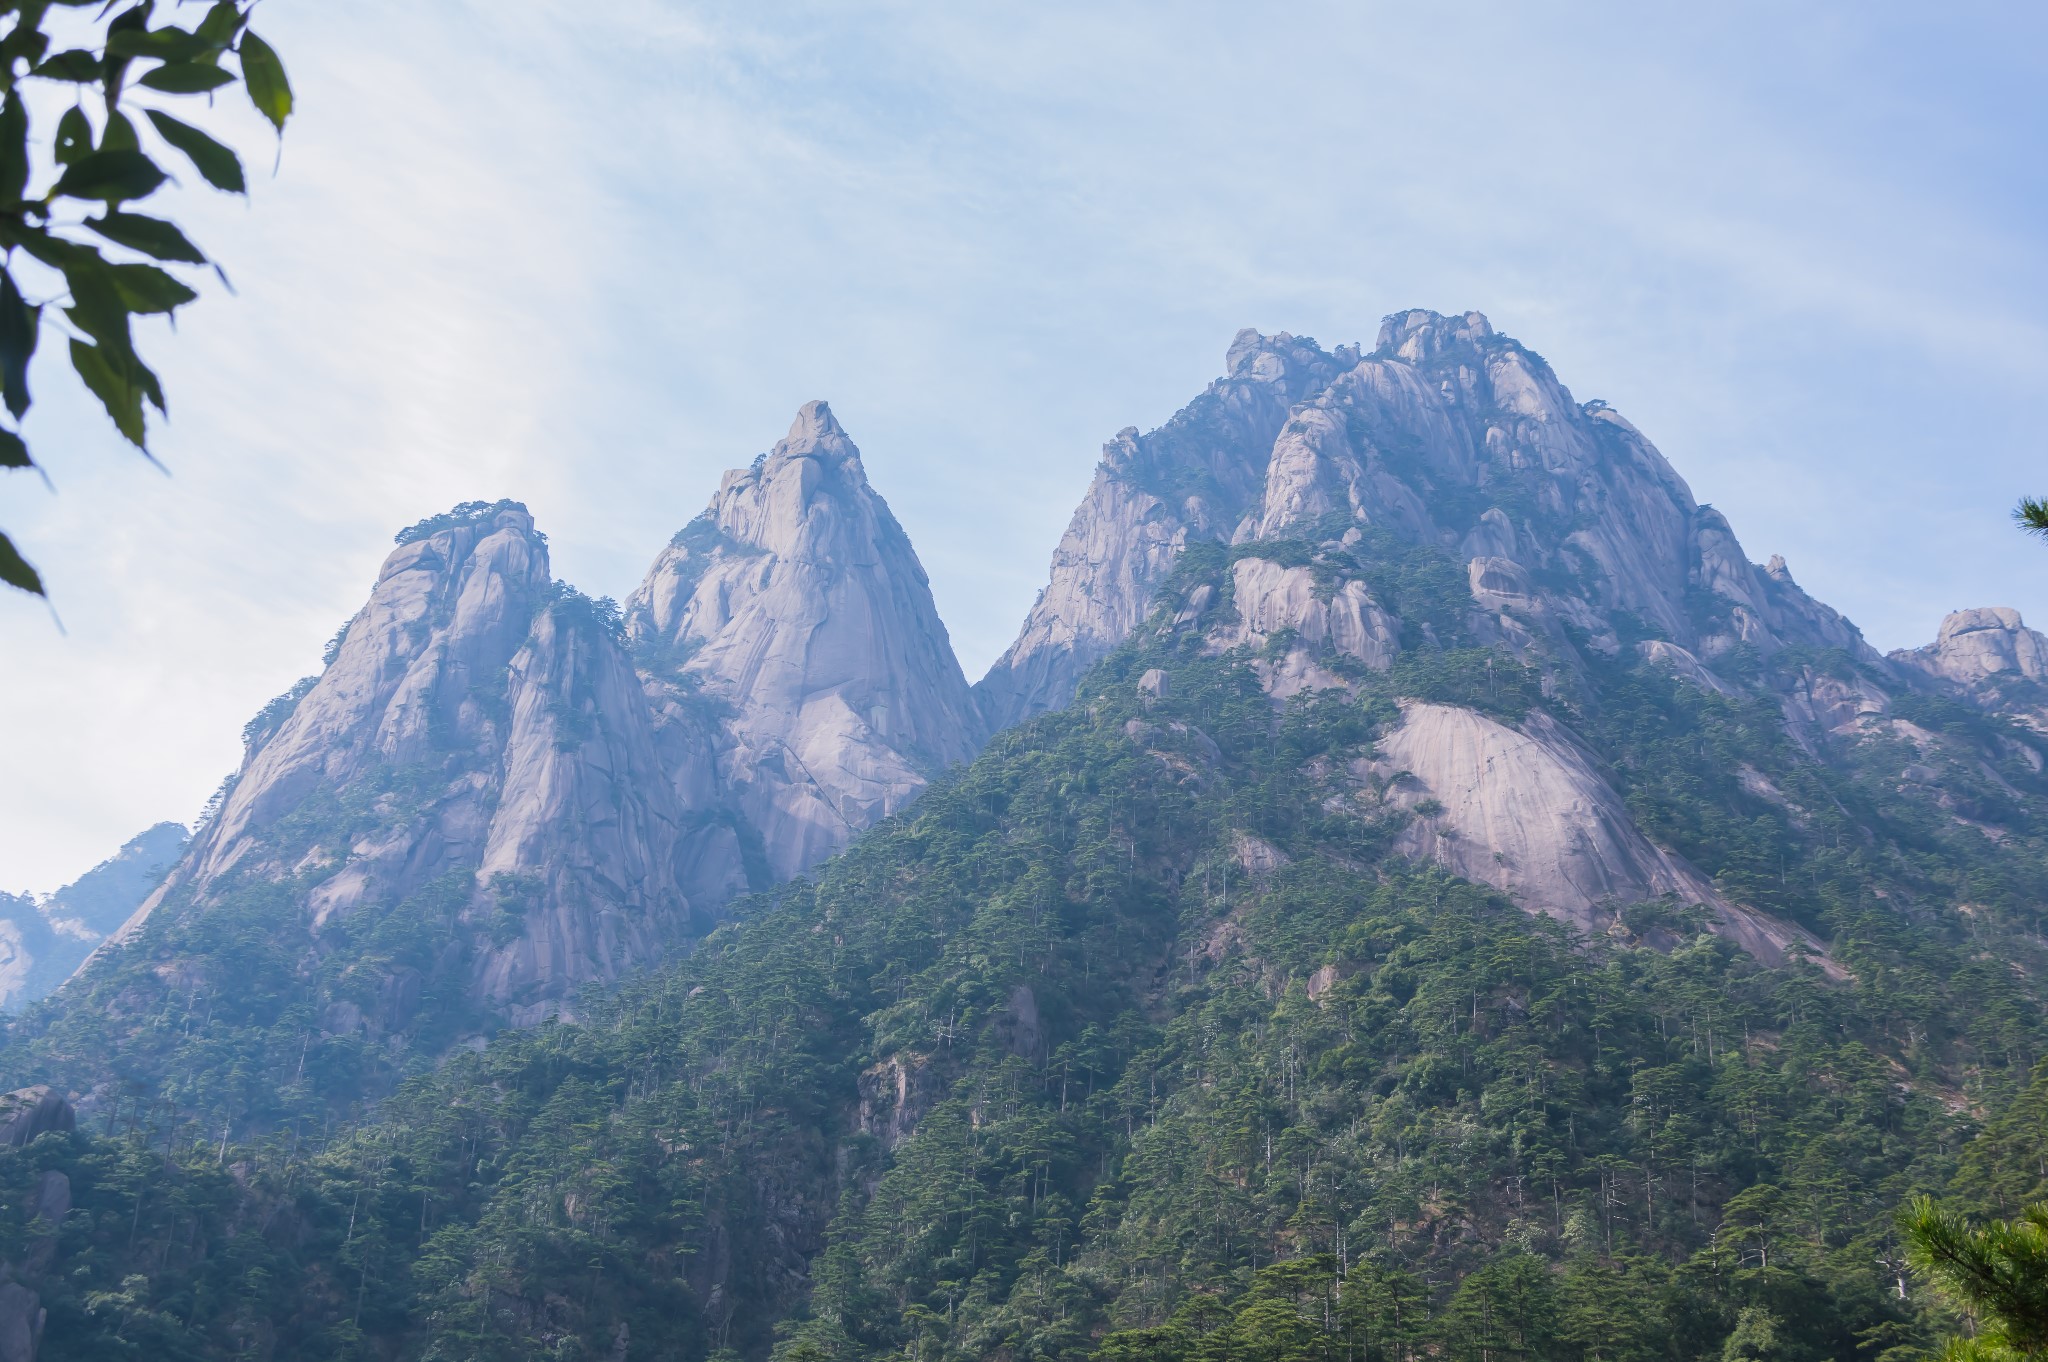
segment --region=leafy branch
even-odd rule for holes
[[[1951,1362],[2005,1362],[2048,1357],[2048,1202],[2028,1207],[2013,1221],[1995,1220],[1976,1228],[1922,1196],[1911,1203],[1900,1216],[1910,1263],[1931,1280],[1945,1300],[1977,1321],[1975,1338],[1953,1340],[1944,1354]]]
[[[158,162],[174,151],[217,191],[245,194],[246,179],[239,155],[203,130],[161,109],[128,102],[135,90],[168,97],[207,97],[236,83],[280,134],[294,107],[290,86],[276,51],[248,27],[254,0],[217,0],[192,27],[152,26],[158,0],[140,0],[119,10],[98,0],[0,0],[0,21],[12,21],[0,42],[0,344],[0,400],[14,424],[0,424],[0,470],[23,471],[36,466],[20,427],[32,404],[28,372],[49,321],[65,340],[73,370],[127,440],[148,455],[146,406],[168,415],[162,384],[135,348],[131,322],[138,316],[171,315],[199,295],[162,265],[202,267],[213,263],[174,223],[127,207],[153,196],[171,177]],[[76,103],[58,117],[47,140],[32,135],[28,82],[75,86]],[[54,51],[48,24],[59,12],[102,6],[86,30],[89,45]],[[0,583],[45,595],[43,578],[0,531]],[[97,214],[72,223],[59,216],[66,201],[98,208]],[[34,286],[47,279],[56,293],[37,301],[22,279]],[[148,142],[130,111],[139,112],[153,135]]]

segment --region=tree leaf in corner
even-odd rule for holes
[[[159,66],[144,74],[137,83],[142,86],[165,93],[180,94],[207,93],[234,82],[234,76],[218,66],[203,62],[183,62]]]
[[[280,59],[273,48],[252,31],[245,31],[238,50],[241,59],[245,86],[252,102],[260,113],[280,132],[293,110],[293,94]]]
[[[57,54],[36,65],[29,74],[41,78],[79,84],[95,83],[102,77],[102,61],[92,52],[81,50],[72,50]]]
[[[19,203],[25,194],[30,164],[27,147],[27,115],[18,91],[9,89],[0,105],[0,201],[10,205]]]
[[[246,17],[234,0],[217,0],[195,30],[196,35],[215,48],[223,48],[229,45],[246,23]]]
[[[147,115],[159,134],[186,157],[206,180],[215,187],[233,193],[246,193],[246,181],[239,158],[234,152],[199,129],[157,110],[148,110]]]
[[[94,150],[91,124],[81,107],[73,106],[60,116],[56,130],[53,159],[59,166],[70,166]]]
[[[196,292],[166,272],[154,266],[141,264],[117,264],[109,267],[121,299],[133,313],[144,314],[168,313],[198,298]]]
[[[133,122],[124,114],[117,111],[108,116],[100,142],[100,149],[104,151],[140,151],[140,141]]]
[[[24,440],[16,433],[0,428],[0,468],[11,469],[34,468],[34,462]]]
[[[5,405],[17,420],[30,408],[31,400],[28,383],[28,367],[38,343],[40,309],[31,307],[20,292],[9,270],[0,269],[0,395],[4,395]]]
[[[19,553],[8,537],[0,532],[0,582],[32,594],[43,596],[47,594],[38,573]]]
[[[101,217],[87,219],[85,225],[103,237],[117,244],[160,260],[206,265],[207,259],[173,223],[141,214],[109,212]]]
[[[112,203],[143,198],[154,192],[167,178],[149,157],[138,151],[95,151],[74,162],[60,178],[52,191],[52,195]]]
[[[146,431],[142,407],[143,391],[122,374],[102,347],[74,339],[70,343],[70,353],[74,369],[86,386],[100,401],[119,431],[139,448],[146,448]]]

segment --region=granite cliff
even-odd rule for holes
[[[1498,888],[1529,908],[1602,932],[1632,903],[1703,904],[1720,930],[1766,960],[1821,947],[1802,925],[1777,920],[1644,825],[1627,775],[1580,726],[1599,724],[1617,669],[1643,668],[1730,701],[1765,698],[1800,751],[1834,761],[1855,744],[1905,743],[1910,780],[1939,787],[1953,817],[1996,830],[1993,795],[1961,793],[1977,758],[1899,709],[1935,695],[2034,722],[2048,646],[2010,611],[1963,611],[1930,648],[1880,658],[1842,616],[1805,594],[1780,558],[1758,565],[1640,432],[1602,402],[1578,402],[1539,357],[1474,314],[1390,316],[1371,350],[1242,331],[1225,356],[1226,375],[1157,431],[1112,440],[1015,643],[972,691],[961,674],[917,556],[828,406],[811,402],[772,451],[725,475],[710,502],[661,552],[622,609],[553,580],[545,538],[519,503],[470,503],[407,530],[319,675],[251,722],[246,759],[175,870],[117,937],[123,959],[197,993],[229,982],[170,927],[260,898],[323,1036],[411,1036],[430,1012],[448,1040],[500,1021],[530,1024],[696,940],[735,896],[804,874],[978,751],[988,735],[1069,702],[1084,672],[1143,633],[1248,662],[1273,702],[1386,689],[1395,700],[1374,751],[1350,762],[1348,798],[1402,823],[1396,849]],[[1426,672],[1481,667],[1485,698],[1432,691]],[[1511,688],[1532,677],[1542,709],[1497,703],[1496,665]],[[1743,796],[1781,812],[1795,802],[1760,775]]]
[[[977,751],[983,727],[914,552],[825,403],[810,403],[773,453],[725,476],[714,502],[663,551],[624,613],[552,578],[546,539],[518,502],[468,503],[402,532],[365,605],[334,640],[325,669],[274,702],[246,729],[247,754],[177,866],[103,949],[83,985],[126,1009],[163,987],[201,996],[238,985],[208,932],[246,913],[282,954],[280,987],[303,1000],[319,1036],[434,1047],[502,1022],[527,1025],[569,1008],[577,991],[651,965],[709,931],[728,898],[798,875],[913,798],[934,775]]]
[[[937,772],[973,757],[983,736],[981,721],[910,541],[866,476],[859,452],[822,401],[801,409],[786,438],[753,466],[727,473],[710,505],[660,554],[625,608],[681,799],[721,810],[711,835],[701,838],[691,880],[708,903],[750,886],[746,852],[758,848],[751,888],[793,877],[844,847],[855,833],[905,806]]]
[[[976,688],[986,715],[997,725],[1065,704],[1094,661],[1143,630],[1190,636],[1211,656],[1242,650],[1276,703],[1326,689],[1358,694],[1362,678],[1476,649],[1540,676],[1543,695],[1570,711],[1599,713],[1602,675],[1640,662],[1725,698],[1767,693],[1791,738],[1816,757],[1827,744],[1885,737],[1931,750],[1943,740],[1893,716],[1895,697],[1950,691],[1992,708],[2030,702],[2048,664],[2048,646],[2007,610],[1952,615],[1934,647],[1881,658],[1846,619],[1799,588],[1781,557],[1753,564],[1722,514],[1703,504],[1644,435],[1605,403],[1576,401],[1541,358],[1473,313],[1448,316],[1417,310],[1389,316],[1370,351],[1242,331],[1226,355],[1227,376],[1149,436],[1128,429],[1112,440],[1053,560],[1050,580],[1012,645]],[[1407,696],[1362,775],[1396,809],[1426,807],[1401,836],[1400,850],[1504,890],[1527,906],[1599,931],[1626,904],[1676,897],[1708,906],[1722,930],[1765,959],[1820,947],[1808,933],[1759,914],[1640,830],[1612,773],[1555,717],[1488,715]],[[1221,552],[1190,573],[1190,545]]]
[[[675,854],[683,814],[654,760],[651,720],[613,616],[551,578],[546,542],[522,505],[473,503],[407,530],[381,569],[367,605],[344,628],[326,669],[251,723],[246,758],[184,860],[123,933],[133,939],[161,905],[202,913],[236,887],[285,885],[315,954],[362,914],[373,920],[432,891],[455,929],[442,968],[461,970],[474,997],[516,1021],[535,1020],[580,983],[610,979],[657,956],[687,928],[689,906],[676,885]],[[403,1025],[419,983],[404,970],[381,985],[397,993],[374,1022],[360,1003],[328,1004],[330,1029]]]
[[[408,530],[326,667],[249,725],[247,759],[159,898],[60,995],[10,1027],[0,1080],[0,1356],[318,1357],[1095,1358],[1496,1353],[1511,1313],[1531,1356],[1576,1356],[1590,1339],[1630,1362],[1840,1357],[1921,1351],[1936,1337],[1893,1249],[1900,1203],[1928,1191],[1989,1215],[2044,1194],[2048,646],[2007,609],[1959,612],[1929,647],[1880,657],[1773,558],[1759,566],[1638,431],[1473,314],[1400,313],[1370,351],[1241,334],[1221,380],[1159,432],[1114,441],[1015,646],[975,693],[958,672],[916,556],[822,403],[685,525],[623,609],[560,585],[524,507],[474,502]]]

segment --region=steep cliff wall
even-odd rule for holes
[[[857,449],[822,401],[801,409],[786,438],[753,467],[727,473],[710,505],[660,554],[625,609],[668,737],[669,771],[683,800],[711,800],[729,812],[698,850],[691,873],[697,885],[741,887],[748,843],[759,847],[769,879],[787,879],[841,849],[855,833],[908,804],[935,774],[977,752],[984,730],[916,554],[883,498],[870,486]]]
[[[326,670],[251,724],[249,755],[187,857],[125,931],[131,937],[157,908],[200,913],[229,889],[254,883],[287,884],[315,949],[357,914],[381,915],[452,875],[460,887],[462,933],[475,947],[465,967],[477,997],[515,1021],[535,1019],[585,981],[614,979],[682,937],[689,910],[675,871],[683,812],[656,761],[652,725],[614,620],[598,605],[552,582],[545,540],[521,505],[469,506],[406,533],[383,567],[367,604],[349,623]]]
[[[1226,375],[1160,429],[1145,435],[1130,427],[1105,446],[1093,481],[1055,552],[1050,577],[1014,642],[975,688],[991,732],[1068,703],[1082,673],[1131,634],[1149,610],[1154,592],[1188,541],[1228,539],[1262,494],[1273,442],[1294,406],[1317,395],[1356,356],[1342,350],[1328,355],[1309,340],[1241,331],[1226,356]]]
[[[1636,427],[1600,402],[1579,403],[1541,358],[1473,313],[1448,316],[1417,310],[1387,317],[1371,353],[1243,332],[1227,357],[1229,375],[1152,436],[1126,431],[1109,448],[1055,558],[1051,580],[1010,650],[978,687],[986,711],[1006,722],[1065,703],[1085,667],[1140,630],[1170,572],[1204,544],[1200,578],[1163,628],[1192,631],[1210,655],[1241,650],[1277,704],[1324,689],[1357,693],[1365,675],[1392,673],[1395,692],[1417,701],[1472,657],[1497,656],[1505,675],[1529,667],[1550,705],[1596,713],[1618,659],[1643,662],[1724,698],[1766,693],[1803,751],[1872,735],[1893,694],[1936,683],[1984,695],[2040,672],[2048,652],[2005,611],[1953,619],[1936,648],[1883,660],[1839,614],[1805,594],[1780,558],[1752,564],[1724,517],[1695,500],[1684,481]],[[1513,893],[1526,906],[1591,926],[1621,905],[1675,895],[1708,905],[1720,929],[1768,959],[1809,940],[1787,925],[1768,923],[1642,833],[1609,775],[1538,713],[1517,727],[1460,705],[1418,704],[1383,742],[1418,802],[1450,810],[1412,824],[1400,849]]]

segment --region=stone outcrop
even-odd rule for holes
[[[249,727],[247,759],[184,861],[123,932],[131,933],[163,902],[196,912],[251,881],[299,885],[300,927],[318,943],[337,924],[364,910],[386,911],[434,886],[454,885],[471,945],[472,992],[513,1021],[537,1020],[578,984],[612,978],[654,958],[683,934],[689,905],[677,885],[676,850],[684,814],[654,758],[653,725],[613,618],[604,607],[552,581],[545,539],[517,503],[472,504],[407,531],[382,568],[367,605],[350,621],[324,673],[283,698]]]
[[[1390,804],[1414,814],[1396,842],[1396,850],[1414,859],[1435,861],[1465,878],[1500,889],[1525,907],[1594,931],[1604,931],[1622,907],[1671,896],[1683,904],[1702,904],[1714,914],[1716,929],[1767,961],[1780,961],[1795,943],[1819,955],[1819,945],[1802,933],[1729,902],[1697,869],[1646,839],[1589,752],[1562,725],[1536,710],[1517,728],[1465,708],[1415,702],[1403,706],[1402,722],[1381,738],[1374,757],[1356,762],[1353,774]]]
[[[46,1133],[68,1133],[76,1127],[76,1115],[68,1100],[49,1085],[36,1085],[0,1095],[0,1146],[20,1148]]]
[[[56,1253],[58,1228],[72,1208],[72,1187],[66,1173],[47,1169],[34,1180],[22,1209],[29,1231],[24,1251],[14,1260],[0,1261],[0,1362],[36,1362],[48,1311],[41,1305],[41,1288]],[[68,1101],[45,1084],[0,1095],[0,1145],[19,1149],[44,1133],[70,1133],[76,1126],[76,1116]]]
[[[1080,671],[1141,628],[1180,553],[1202,539],[1232,546],[1222,577],[1190,589],[1165,628],[1199,630],[1210,653],[1241,650],[1276,703],[1308,690],[1355,687],[1414,648],[1499,647],[1539,670],[1546,695],[1591,699],[1596,669],[1626,652],[1699,688],[1733,696],[1745,667],[1793,648],[1812,658],[1779,700],[1790,735],[1809,750],[1879,722],[1909,668],[1964,687],[2039,670],[2048,653],[2011,618],[1958,623],[1935,649],[1887,662],[1839,614],[1805,594],[1780,557],[1753,564],[1721,513],[1701,503],[1643,433],[1603,403],[1577,401],[1542,359],[1474,313],[1447,316],[1417,309],[1387,317],[1371,352],[1242,332],[1225,361],[1230,374],[1156,433],[1122,432],[1110,446],[1055,558],[1051,580],[1009,651],[978,687],[987,713],[1003,723],[1067,702]],[[1408,772],[1396,797],[1444,810],[1412,822],[1400,849],[1514,893],[1529,907],[1590,926],[1619,906],[1671,896],[1708,905],[1721,930],[1772,960],[1803,936],[1729,901],[1695,871],[1650,842],[1580,743],[1537,717],[1516,730],[1472,711],[1413,704],[1381,755]]]
[[[1012,647],[979,686],[987,712],[1001,724],[1065,702],[1080,671],[1121,642],[1144,620],[1177,552],[1193,539],[1356,543],[1359,527],[1385,531],[1472,564],[1471,592],[1486,640],[1553,651],[1567,625],[1612,651],[1619,621],[1658,634],[1705,666],[1743,645],[1767,653],[1788,645],[1842,650],[1866,665],[1885,665],[1849,622],[1799,589],[1781,559],[1751,564],[1722,515],[1695,502],[1683,480],[1634,426],[1600,402],[1578,403],[1539,356],[1496,332],[1478,312],[1448,317],[1418,309],[1388,317],[1370,354],[1344,347],[1327,352],[1306,339],[1241,333],[1227,360],[1231,374],[1153,435],[1124,431],[1111,446],[1055,557],[1052,578]],[[1224,408],[1244,415],[1224,427],[1216,418]]]
[[[845,846],[855,833],[907,805],[940,770],[973,757],[983,736],[982,722],[909,539],[865,474],[858,450],[822,401],[801,409],[786,438],[752,467],[727,473],[709,507],[660,555],[625,609],[631,632],[651,656],[649,690],[670,729],[671,772],[685,802],[709,797],[727,812],[718,837],[700,848],[694,882],[735,884],[743,875],[743,839],[757,840],[771,879],[795,876]],[[707,748],[714,788],[702,787]]]
[[[1889,660],[1913,673],[1975,695],[1990,692],[2007,683],[2048,681],[2048,638],[2025,626],[2019,612],[2002,606],[1954,611],[1943,620],[1935,642],[1919,649],[1893,651]]]
[[[305,933],[311,962],[344,941],[355,918],[421,903],[453,924],[438,975],[460,968],[470,1000],[518,1025],[558,1012],[579,986],[616,979],[690,942],[732,895],[797,875],[915,797],[934,774],[976,752],[983,726],[911,546],[824,403],[811,403],[772,454],[726,476],[711,506],[660,555],[625,614],[553,580],[546,541],[519,503],[469,503],[402,533],[365,605],[336,641],[325,671],[281,697],[249,726],[247,757],[183,860],[114,938],[125,943],[157,912],[203,913],[248,886],[286,885],[295,915],[278,930]],[[322,1031],[378,1035],[403,1028],[419,1006],[425,980],[410,964],[317,1007]],[[8,923],[0,920],[0,983],[5,983]]]
[[[1282,645],[1279,657],[1262,656],[1255,662],[1275,699],[1284,699],[1302,691],[1343,685],[1342,677],[1328,666],[1332,659],[1343,659],[1375,670],[1386,670],[1399,650],[1399,625],[1373,599],[1362,582],[1348,581],[1324,590],[1310,567],[1289,567],[1265,558],[1250,556],[1238,559],[1232,566],[1229,586],[1233,617],[1208,631],[1206,646],[1213,655],[1244,647],[1269,654],[1276,642]]]
[[[1126,638],[1146,618],[1155,591],[1190,540],[1228,540],[1264,491],[1274,441],[1295,405],[1313,397],[1356,356],[1353,352],[1326,353],[1309,340],[1242,330],[1226,355],[1226,375],[1160,429],[1144,435],[1127,428],[1106,445],[1093,481],[1054,554],[1049,582],[1032,608],[1017,639],[975,688],[991,732],[1067,704],[1082,673]]]

